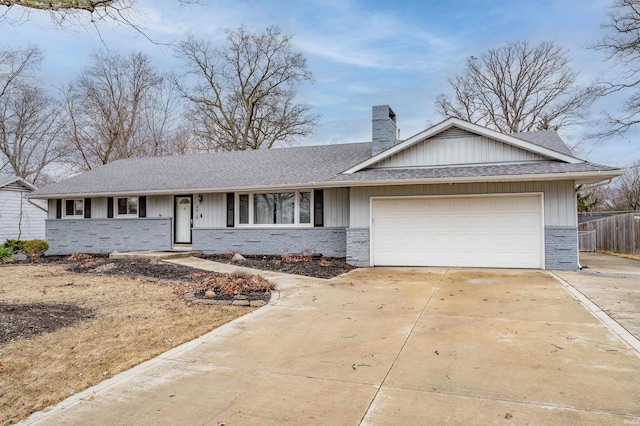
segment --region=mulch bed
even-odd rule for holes
[[[325,279],[329,279],[350,271],[357,268],[346,263],[345,259],[341,258],[324,258],[312,257],[307,260],[293,260],[287,261],[283,260],[282,256],[245,256],[246,260],[239,262],[232,262],[230,255],[201,255],[202,258],[218,262],[258,269],[306,276]]]
[[[7,343],[13,340],[29,338],[42,333],[54,331],[58,329],[95,316],[91,311],[86,310],[74,305],[60,304],[8,304],[0,303],[0,345]]]
[[[66,269],[71,272],[80,273],[127,276],[153,278],[161,280],[195,282],[202,279],[201,271],[185,266],[166,263],[159,261],[144,259],[119,259],[115,260],[105,257],[93,257],[77,261],[64,261],[70,265]]]
[[[69,264],[68,270],[72,272],[85,273],[98,273],[114,275],[143,276],[153,278],[171,280],[192,280],[189,276],[194,273],[193,269],[187,267],[142,259],[131,260],[127,259],[113,260],[108,258],[108,254],[95,254],[93,255],[82,255],[62,256],[58,255],[44,256],[33,262],[40,264]],[[222,263],[231,264],[257,269],[307,276],[316,278],[329,279],[348,272],[357,267],[347,264],[344,258],[333,258],[311,257],[300,260],[293,256],[293,260],[286,261],[280,256],[269,255],[265,256],[245,256],[246,260],[241,262],[231,262],[231,255],[201,255],[202,258]],[[19,263],[31,263],[27,261]],[[14,261],[7,264],[14,264]]]
[[[197,298],[204,298],[207,290],[215,291],[215,300],[232,300],[242,295],[248,301],[260,300],[269,301],[273,286],[257,275],[237,274],[221,274],[197,270],[184,266],[165,263],[160,261],[144,259],[109,259],[107,255],[74,254],[70,256],[44,256],[32,261],[10,262],[8,264],[63,264],[68,272],[99,275],[116,275],[156,280],[163,285],[170,286],[174,294],[184,299],[187,293],[194,293]],[[93,313],[73,305],[57,304],[8,304],[0,302],[0,345],[4,344],[16,339],[29,338],[39,334],[56,330],[93,317]],[[280,256],[246,256],[246,260],[232,263],[240,266],[327,279],[348,272],[356,267],[346,264],[345,259],[292,256],[285,260]],[[229,264],[232,262],[229,255],[202,255],[206,259]]]

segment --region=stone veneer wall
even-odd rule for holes
[[[199,228],[193,229],[193,242],[192,246],[194,250],[200,250],[208,254],[222,254],[237,251],[246,255],[280,255],[285,252],[292,253],[299,253],[304,250],[311,250],[315,253],[330,257],[346,257],[346,241],[345,228],[239,228]]]
[[[578,255],[577,232],[577,228],[571,227],[545,227],[545,265],[546,269],[555,270],[578,270]]]
[[[355,266],[364,267],[370,266],[370,230],[367,228],[348,228],[346,233],[347,247],[346,259],[347,263]]]
[[[172,221],[168,218],[111,219],[47,219],[45,226],[45,237],[50,246],[46,254],[55,255],[62,255],[81,252],[86,253],[107,253],[115,251],[123,252],[151,250],[155,251],[172,250]]]

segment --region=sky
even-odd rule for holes
[[[608,18],[610,0],[393,0],[226,0],[205,0],[188,5],[175,0],[144,0],[136,2],[136,10],[125,11],[126,17],[142,29],[144,36],[127,26],[105,20],[92,25],[55,25],[47,13],[31,12],[15,7],[9,10],[0,10],[0,44],[13,47],[35,44],[45,51],[43,70],[49,85],[59,87],[74,79],[86,65],[92,50],[105,48],[122,53],[142,51],[149,55],[160,70],[173,71],[178,65],[170,45],[191,36],[223,44],[227,28],[233,30],[244,24],[251,31],[263,31],[268,25],[277,25],[286,33],[294,35],[293,46],[305,55],[315,81],[300,88],[299,100],[311,106],[311,111],[321,116],[313,135],[299,141],[303,145],[371,141],[371,109],[373,105],[389,104],[396,114],[400,137],[404,139],[442,120],[434,106],[436,96],[449,90],[447,79],[463,70],[468,57],[480,55],[489,48],[499,47],[511,41],[525,40],[534,43],[553,40],[567,49],[572,69],[579,73],[579,80],[585,84],[614,72],[611,63],[604,60],[604,53],[588,49],[605,34],[601,26]],[[604,140],[594,140],[585,136],[594,130],[583,127],[572,128],[561,135],[575,149],[579,157],[601,164],[623,166],[640,157],[640,125],[623,136]],[[593,113],[615,112],[626,98],[620,94],[599,100],[593,107]]]

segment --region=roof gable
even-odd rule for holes
[[[431,137],[423,140],[370,166],[371,168],[436,166],[470,164],[496,163],[544,160],[550,158],[540,154],[484,136],[464,130],[454,126]]]
[[[500,162],[543,160],[558,160],[573,164],[584,162],[573,156],[556,134],[557,141],[547,137],[551,142],[545,145],[525,139],[524,134],[510,135],[504,134],[478,125],[454,118],[450,118],[431,127],[352,167],[343,173],[350,174],[367,168],[386,167],[410,167],[464,164],[476,164]],[[545,138],[539,136],[540,141]]]
[[[0,190],[16,191],[20,191],[22,192],[26,191],[30,192],[36,190],[37,188],[29,182],[19,177],[14,177],[4,180],[0,180]]]

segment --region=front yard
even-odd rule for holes
[[[64,264],[39,264],[33,265],[0,265],[0,380],[0,424],[11,424],[25,418],[31,413],[56,403],[75,393],[205,333],[254,309],[250,307],[225,306],[188,303],[180,298],[180,285],[150,281],[146,279],[119,275],[104,275],[68,272]]]

